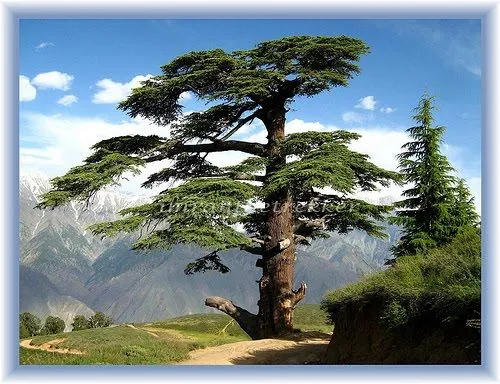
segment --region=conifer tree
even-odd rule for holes
[[[394,205],[399,209],[392,221],[403,227],[403,234],[399,242],[393,248],[393,255],[398,256],[415,254],[440,245],[450,241],[456,231],[452,222],[451,211],[454,201],[454,187],[455,179],[452,175],[453,169],[448,160],[441,152],[440,148],[443,138],[445,127],[433,125],[434,97],[425,94],[419,102],[413,118],[417,125],[408,129],[409,136],[414,140],[403,145],[403,152],[398,155],[399,163],[399,170],[410,187],[403,192],[404,200],[398,202]]]
[[[182,182],[179,186],[165,190],[147,204],[122,210],[120,220],[92,225],[91,230],[95,235],[112,236],[121,233],[136,233],[142,228],[142,235],[132,247],[139,250],[166,248],[179,243],[193,243],[209,251],[207,255],[186,266],[186,274],[215,270],[225,273],[230,269],[221,262],[219,252],[235,247],[248,252],[248,257],[256,257],[256,267],[262,269],[262,276],[258,282],[260,296],[258,314],[251,313],[227,299],[215,296],[207,298],[205,304],[231,315],[252,338],[270,337],[293,329],[293,310],[306,293],[306,283],[295,289],[293,284],[296,246],[319,236],[328,236],[328,231],[348,232],[354,228],[382,237],[383,232],[377,223],[391,207],[374,205],[351,197],[356,190],[372,190],[398,179],[397,173],[382,169],[371,163],[367,156],[349,150],[348,143],[359,138],[357,134],[345,131],[285,134],[285,117],[294,99],[299,96],[311,97],[321,92],[348,85],[349,80],[360,71],[358,61],[369,49],[361,40],[345,36],[331,37],[296,36],[260,43],[254,49],[230,52],[219,49],[186,53],[163,66],[161,74],[142,83],[119,107],[132,117],[141,116],[166,127],[166,136],[121,136],[101,141],[93,146],[94,153],[80,166],[74,167],[65,175],[52,180],[52,190],[43,196],[39,208],[55,207],[73,200],[89,200],[101,188],[118,183],[124,172],[138,173],[143,165],[168,159],[172,164],[149,176],[143,187],[149,187],[175,180]],[[256,119],[263,123],[267,132],[266,144],[233,139],[235,133]],[[250,156],[238,165],[219,168],[210,162],[210,153],[237,150]],[[179,101],[182,92],[190,92],[200,100],[208,102],[206,110],[183,115]],[[264,205],[247,212],[248,205],[258,200]],[[235,229],[238,223],[244,224],[245,232]]]
[[[450,215],[453,223],[454,231],[452,232],[456,232],[463,227],[477,227],[479,223],[479,217],[475,209],[474,200],[464,179],[460,178],[457,181],[454,189],[452,206],[450,211]],[[452,235],[456,235],[456,233],[452,233]]]

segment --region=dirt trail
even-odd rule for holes
[[[85,351],[81,351],[74,349],[62,348],[58,348],[55,346],[67,340],[64,338],[59,339],[55,339],[47,342],[40,345],[31,345],[32,339],[25,339],[20,341],[20,346],[29,349],[43,350],[43,351],[59,353],[65,354],[69,354],[82,355],[86,353]]]
[[[135,327],[133,324],[126,324],[126,326],[136,330],[141,330],[145,332],[146,332],[152,336],[156,338],[159,338],[159,335],[146,329],[140,328]]]
[[[325,336],[296,340],[267,339],[252,341],[245,341],[221,345],[216,347],[211,347],[190,352],[189,359],[180,363],[180,365],[255,365],[297,364],[299,365],[308,364],[319,364],[326,351],[330,335]]]

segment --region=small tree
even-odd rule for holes
[[[113,322],[111,317],[103,313],[98,311],[92,316],[88,319],[88,328],[96,328],[107,327],[114,323]]]
[[[33,336],[39,333],[39,332],[41,328],[41,320],[36,316],[28,312],[25,312],[20,314],[20,328],[25,328],[28,334],[28,336]]]
[[[55,334],[63,332],[65,328],[65,323],[61,318],[54,316],[48,316],[45,321],[44,327],[43,328],[41,332],[43,334]]]
[[[87,329],[89,328],[89,320],[84,316],[82,315],[78,315],[74,317],[72,325],[72,331],[77,331]]]
[[[90,228],[93,233],[104,237],[141,231],[144,235],[132,246],[137,250],[166,249],[175,244],[196,244],[210,252],[186,267],[185,274],[214,270],[225,273],[230,270],[220,259],[219,252],[229,249],[239,249],[258,256],[254,264],[260,268],[258,314],[253,314],[227,299],[216,296],[208,297],[205,304],[231,315],[252,338],[271,337],[293,329],[293,311],[306,294],[305,282],[294,290],[294,271],[297,244],[308,244],[311,239],[328,236],[327,231],[348,232],[356,228],[378,236],[384,235],[377,222],[389,210],[389,206],[377,206],[351,197],[356,190],[373,190],[396,179],[398,174],[380,168],[370,162],[368,156],[349,150],[349,143],[360,136],[348,131],[285,133],[285,117],[296,97],[308,97],[344,86],[360,71],[358,62],[369,50],[363,41],[345,36],[293,36],[258,44],[254,49],[230,52],[219,49],[186,53],[161,67],[162,73],[146,81],[118,106],[132,117],[140,116],[165,127],[165,137],[140,135],[114,137],[95,144],[93,154],[80,166],[74,167],[65,175],[52,180],[53,189],[42,196],[39,208],[55,207],[76,200],[88,201],[100,188],[116,184],[125,172],[139,173],[139,168],[150,163],[168,160],[165,168],[149,176],[143,187],[182,180],[182,185],[161,192],[151,203],[121,211],[122,218],[114,222],[98,223]],[[255,120],[260,120],[267,132],[266,143],[237,140],[233,135]],[[209,154],[228,151],[242,151],[248,158],[236,166],[218,167],[209,161]],[[183,92],[189,92],[208,104],[206,110],[183,115],[179,101]],[[245,208],[257,200],[264,206],[249,213]],[[245,232],[236,230],[236,224],[243,224]]]

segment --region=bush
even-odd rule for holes
[[[77,331],[87,329],[89,328],[89,320],[84,316],[82,315],[78,315],[74,317],[72,325],[72,331]]]
[[[451,318],[462,319],[478,318],[480,311],[481,271],[481,246],[479,230],[472,228],[466,228],[449,244],[420,255],[399,257],[393,267],[370,276],[359,282],[329,293],[323,301],[322,308],[328,311],[330,320],[334,321],[335,314],[352,303],[375,299],[383,304],[381,320],[389,327],[401,326],[424,313],[432,311],[440,321],[447,321]]]
[[[42,328],[41,333],[47,335],[51,334],[55,334],[63,332],[65,328],[65,323],[61,318],[53,316],[48,316],[46,319],[43,329]]]
[[[99,311],[89,318],[88,323],[88,328],[96,328],[107,327],[114,323],[113,322],[111,317]]]
[[[41,326],[41,320],[36,316],[28,312],[25,312],[20,314],[20,334],[22,328],[24,335],[26,335],[26,331],[28,336],[33,336],[39,333]]]

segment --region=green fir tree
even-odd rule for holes
[[[441,154],[441,148],[445,127],[434,125],[434,97],[425,94],[419,102],[413,118],[417,125],[408,129],[409,136],[414,140],[403,145],[403,152],[398,155],[399,163],[399,169],[409,187],[403,193],[405,199],[396,203],[397,215],[391,221],[403,227],[401,240],[393,247],[393,256],[412,255],[418,253],[424,253],[429,249],[448,243],[457,233],[457,224],[454,220],[452,210],[455,204],[455,184],[456,180],[453,174],[454,170],[445,155]]]

